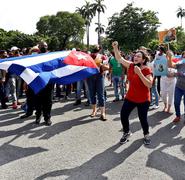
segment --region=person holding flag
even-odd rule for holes
[[[36,98],[35,106],[36,112],[36,123],[39,124],[41,119],[41,115],[43,114],[46,125],[51,125],[51,119],[50,121],[51,116],[52,98],[53,84],[57,83],[58,84],[62,84],[64,85],[76,82],[84,79],[95,74],[99,73],[98,68],[91,56],[87,54],[82,52],[66,51],[61,51],[46,53],[48,52],[47,47],[47,43],[43,42],[38,45],[40,53],[26,56],[18,57],[13,57],[9,59],[0,60],[0,69],[4,70],[8,72],[13,73],[22,78],[28,86],[32,89],[35,94]],[[26,118],[25,116],[22,118]]]
[[[92,107],[92,112],[90,116],[93,117],[95,117],[97,113],[97,107],[96,96],[98,100],[98,105],[100,109],[101,113],[100,120],[105,121],[107,120],[105,113],[105,93],[104,76],[104,71],[109,70],[109,66],[108,65],[103,63],[104,55],[103,57],[101,53],[100,55],[101,47],[98,45],[96,45],[93,50],[91,54],[91,56],[94,60],[96,64],[99,69],[99,73],[96,74],[88,78],[87,81],[88,86],[89,90],[90,99]]]
[[[51,117],[52,99],[53,88],[53,84],[49,83],[40,91],[40,92],[35,95],[35,100],[36,118],[36,124],[39,124],[41,120],[41,116],[43,112],[44,120],[46,125],[49,126],[52,124]],[[43,42],[40,42],[38,47],[40,51],[40,53],[47,53],[48,51],[48,46],[46,42],[42,41]]]

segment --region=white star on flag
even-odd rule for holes
[[[75,54],[75,55],[78,59],[79,60],[83,59],[86,60],[87,60],[87,57],[85,55],[81,54]]]

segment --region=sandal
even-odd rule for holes
[[[97,114],[97,112],[95,112],[91,114],[90,117],[95,117]]]
[[[106,115],[101,115],[100,118],[100,120],[105,121],[108,119],[104,116]]]

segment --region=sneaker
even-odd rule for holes
[[[115,102],[119,101],[119,98],[116,98],[112,101]]]
[[[8,97],[6,97],[4,98],[5,102],[9,102],[9,101]]]
[[[151,140],[149,136],[150,135],[145,135],[144,138],[143,142],[145,146],[146,145],[150,145],[151,144]]]
[[[180,121],[180,117],[176,117],[173,121],[175,123],[179,122]]]
[[[106,115],[101,115],[100,118],[100,120],[105,121],[108,119],[104,116]]]
[[[52,122],[50,118],[48,119],[44,119],[45,121],[45,125],[47,126],[51,126]]]
[[[150,103],[150,107],[153,107],[154,104],[152,103]]]
[[[1,109],[7,109],[8,107],[8,105],[4,104],[0,106],[3,108]]]
[[[41,115],[39,116],[36,115],[35,125],[36,124],[40,124],[41,119]]]
[[[86,106],[90,106],[90,102],[87,100],[84,105]]]
[[[64,99],[67,100],[69,99],[68,96],[65,96]]]
[[[153,109],[158,109],[160,107],[157,105],[153,105]]]
[[[32,116],[31,112],[30,114],[28,113],[27,113],[25,114],[21,116],[20,115],[20,119],[22,119]]]
[[[76,102],[72,105],[76,106],[81,104],[81,100],[79,99],[80,100],[76,100]]]
[[[129,133],[124,133],[121,139],[120,140],[120,144],[124,144],[129,141],[129,138],[131,135],[130,131]]]

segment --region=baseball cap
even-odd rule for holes
[[[19,48],[15,46],[13,46],[10,50],[10,51],[14,51],[19,50]]]

